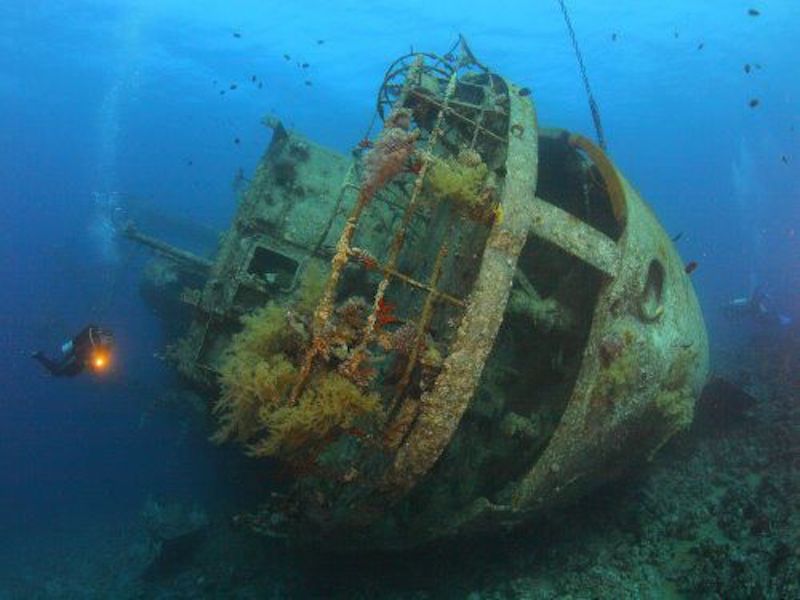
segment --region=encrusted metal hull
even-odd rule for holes
[[[182,372],[212,395],[221,424],[217,440],[238,440],[251,455],[276,457],[288,465],[295,483],[242,518],[260,532],[339,549],[408,547],[449,535],[513,527],[624,472],[651,456],[677,431],[689,424],[708,369],[708,345],[699,305],[678,254],[653,213],[600,149],[583,137],[558,130],[539,130],[531,98],[517,87],[477,62],[464,46],[458,58],[413,53],[390,66],[379,97],[379,111],[386,119],[384,131],[349,161],[271,123],[276,133],[202,290],[183,293],[197,311],[189,332],[172,354]]]

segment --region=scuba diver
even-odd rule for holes
[[[750,320],[757,324],[768,327],[773,326],[782,329],[792,324],[792,318],[780,313],[776,310],[771,296],[759,286],[750,297],[739,297],[728,302],[723,308],[723,312],[728,319],[735,320]]]
[[[72,377],[78,375],[87,368],[93,372],[99,373],[107,369],[110,363],[113,338],[111,331],[103,329],[95,325],[88,325],[74,337],[61,346],[61,356],[55,360],[47,357],[39,350],[31,356],[44,366],[51,375],[61,377]]]

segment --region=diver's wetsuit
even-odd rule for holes
[[[51,375],[56,376],[62,376],[71,377],[80,374],[84,368],[84,364],[78,361],[73,354],[66,354],[58,361],[50,359],[40,351],[36,351],[32,356],[46,368]]]
[[[62,355],[57,361],[45,356],[43,352],[38,351],[31,356],[45,367],[52,376],[74,377],[83,371],[91,357],[92,351],[99,346],[109,346],[112,338],[110,332],[103,330],[95,325],[88,325],[79,333],[62,347]]]

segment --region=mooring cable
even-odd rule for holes
[[[599,145],[604,151],[606,148],[606,143],[601,121],[599,108],[592,92],[587,72],[577,40],[575,32],[564,0],[558,0],[567,27],[580,69],[583,82],[588,99],[590,109]]]

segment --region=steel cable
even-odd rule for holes
[[[606,148],[606,143],[601,121],[599,107],[593,95],[586,69],[578,43],[576,35],[564,0],[558,0],[571,40],[572,44],[579,66],[583,82],[588,99],[590,109],[599,145],[604,151]]]

